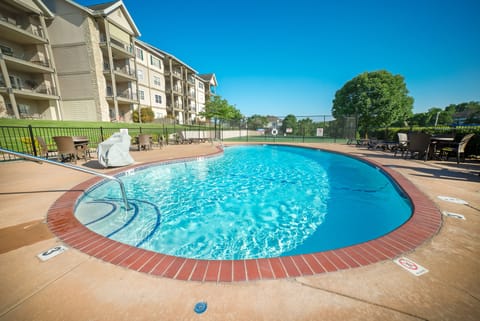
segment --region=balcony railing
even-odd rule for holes
[[[25,53],[23,52],[18,52],[7,46],[1,45],[0,46],[0,52],[4,55],[6,60],[18,63],[22,63],[23,62],[35,64],[40,66],[49,68],[51,65],[50,66],[50,61],[47,59],[40,60],[35,58],[37,60],[33,60],[33,58],[27,59]],[[23,61],[21,62],[17,61],[19,60]],[[14,58],[18,60],[11,59]],[[13,58],[8,58],[11,57]]]
[[[138,96],[137,93],[123,92],[119,92],[118,94],[117,92],[117,97],[123,98],[131,100],[138,100]]]
[[[171,70],[165,70],[165,75],[168,76],[172,75],[176,77],[177,78],[182,79],[182,76],[181,71],[177,70],[169,71]]]
[[[27,86],[20,86],[12,84],[12,88],[14,89],[21,90],[26,92],[30,92],[35,93],[49,95],[56,95],[56,91],[55,88],[48,87],[44,85],[40,85],[35,87]]]
[[[116,66],[114,67],[114,71],[131,77],[135,77],[135,72],[131,70],[130,66],[126,65],[124,66]],[[110,70],[110,64],[108,63],[104,63],[104,72],[109,72]]]
[[[21,24],[16,18],[7,16],[4,16],[0,14],[0,23],[2,23],[7,26],[9,26],[14,30],[20,30],[27,33],[31,34],[31,35],[45,39],[45,34],[41,26],[42,25],[28,24]]]
[[[121,41],[114,38],[110,37],[110,42],[113,48],[117,50],[119,50],[125,53],[127,53],[127,57],[134,57],[134,46],[131,44],[125,43]],[[101,33],[100,38],[100,43],[101,43],[105,44],[107,40],[106,35]],[[117,58],[121,58],[123,59],[122,55],[118,56],[117,54]]]

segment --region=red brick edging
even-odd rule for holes
[[[273,258],[236,260],[201,260],[176,257],[138,248],[109,239],[91,231],[78,221],[74,215],[75,203],[85,190],[101,180],[94,177],[76,186],[56,200],[47,213],[47,222],[51,231],[66,244],[80,251],[104,261],[140,272],[179,280],[225,282],[288,278],[311,275],[353,268],[391,259],[414,249],[437,233],[442,223],[441,214],[432,201],[427,197],[412,183],[395,171],[374,162],[368,161],[392,177],[408,196],[414,207],[414,211],[410,219],[400,227],[385,236],[363,243],[335,250],[309,254]],[[146,166],[143,164],[135,167]]]

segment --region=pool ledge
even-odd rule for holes
[[[127,245],[101,236],[89,230],[74,217],[74,209],[77,199],[82,196],[83,192],[100,181],[100,178],[93,178],[76,186],[56,200],[47,213],[47,223],[51,231],[67,245],[84,253],[115,265],[156,276],[188,281],[211,282],[231,282],[291,278],[331,272],[365,266],[378,262],[392,259],[402,254],[413,250],[435,235],[441,227],[442,221],[441,214],[432,201],[411,182],[394,170],[369,160],[368,162],[386,172],[406,193],[413,203],[414,211],[410,219],[397,229],[382,237],[363,243],[335,250],[303,255],[261,259],[235,260],[206,260],[188,259],[161,254]],[[197,158],[197,157],[155,162],[162,163],[183,161]],[[130,168],[149,166],[147,164],[141,164]],[[216,153],[204,157],[214,156]],[[124,169],[115,172],[121,173]]]

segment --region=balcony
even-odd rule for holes
[[[134,52],[134,48],[132,44],[128,44],[110,37],[110,42],[112,51],[112,55],[114,59],[120,59],[133,58],[135,57]],[[101,47],[105,47],[106,49],[107,42],[106,44],[107,39],[105,34],[101,34],[100,39],[100,43]]]
[[[7,66],[10,71],[14,70],[17,71],[32,73],[40,74],[45,73],[52,73],[54,72],[53,68],[50,68],[50,62],[47,60],[28,60],[24,58],[24,54],[21,53],[19,54],[16,53],[8,47],[2,46],[0,44],[0,48],[4,59]]]
[[[115,81],[120,82],[136,81],[135,72],[131,70],[130,66],[126,65],[122,66],[114,66]],[[110,66],[108,63],[104,63],[104,74],[109,80],[110,78]]]
[[[165,72],[165,76],[170,76],[170,75],[175,77],[179,79],[183,79],[182,76],[182,74],[180,70],[176,69],[175,69],[172,71],[166,70]]]
[[[21,98],[37,100],[46,100],[59,99],[56,90],[44,84],[37,84],[33,81],[29,80],[22,80],[18,78],[14,78],[14,81],[11,81],[12,85],[11,89],[7,88],[5,83],[3,79],[0,79],[0,91],[6,93],[10,92],[14,94],[16,98]]]
[[[118,91],[116,96],[117,98],[117,102],[120,104],[127,104],[138,103],[138,97],[137,93],[133,93],[127,90],[125,91]],[[106,91],[107,95],[106,96],[107,100],[112,101],[114,97],[113,98],[113,93],[111,87],[107,87]]]
[[[24,44],[47,44],[44,33],[40,25],[29,24],[24,26],[18,22],[15,18],[11,17],[4,16],[0,14],[0,33],[2,34],[2,38],[11,41],[15,43]]]

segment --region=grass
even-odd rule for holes
[[[175,125],[165,125],[161,123],[128,123],[106,122],[77,121],[68,121],[46,120],[34,120],[14,119],[0,118],[0,126],[26,126],[31,125],[34,127],[50,127],[57,128],[61,127],[78,128],[97,128],[101,127],[116,128],[140,128],[138,127],[147,128],[154,128],[173,127]],[[174,127],[181,127],[182,126],[177,125]]]

